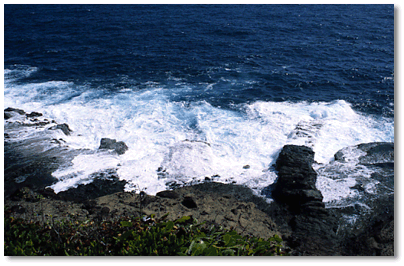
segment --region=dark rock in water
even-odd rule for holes
[[[16,112],[21,115],[24,115],[25,113],[25,111],[23,110],[9,107],[7,108],[3,111],[8,112]]]
[[[283,208],[284,218],[292,231],[292,235],[288,240],[289,245],[295,250],[296,255],[336,255],[335,248],[337,244],[336,230],[337,228],[337,219],[329,213],[322,201],[323,197],[321,193],[315,186],[316,182],[317,174],[312,167],[314,160],[314,153],[311,148],[303,146],[285,145],[280,153],[276,163],[276,168],[278,171],[278,181],[273,185],[272,194],[273,198],[279,205],[281,211]],[[279,217],[274,217],[281,222]]]
[[[56,130],[58,129],[62,130],[63,133],[68,136],[68,134],[69,136],[71,131],[72,133],[72,131],[67,124],[63,123],[65,124],[59,124],[48,129],[52,130]]]
[[[156,196],[162,197],[164,198],[168,198],[175,199],[179,198],[179,194],[173,191],[167,190],[166,191],[162,191],[157,193]]]
[[[26,114],[26,117],[30,117],[29,118],[42,116],[44,114],[37,112],[31,112],[30,114]]]
[[[44,126],[50,123],[49,121],[41,121],[31,124],[23,124],[26,126]]]
[[[340,234],[342,255],[349,256],[394,256],[394,194],[389,194],[391,195],[384,196],[378,199],[379,204],[372,210],[358,218],[358,220],[353,227],[343,230]]]
[[[23,110],[9,107],[4,110],[4,119],[6,120],[14,116],[14,112],[19,114],[20,115],[24,115],[25,113],[25,111]]]
[[[175,181],[171,181],[164,184],[170,189],[175,189],[180,187],[183,186]]]
[[[99,149],[105,149],[114,150],[119,155],[124,154],[128,149],[127,145],[122,141],[117,142],[115,139],[103,138],[101,140]]]
[[[183,205],[188,208],[193,209],[193,208],[197,208],[197,205],[192,197],[187,196],[186,198],[185,196],[182,202],[181,201],[182,205]]]
[[[394,165],[394,143],[390,142],[375,142],[373,143],[366,143],[357,145],[352,147],[347,147],[352,149],[359,149],[367,154],[362,156],[358,159],[360,164],[369,165],[385,165],[383,166],[390,165]],[[334,156],[335,161],[345,162],[345,158],[347,150],[347,148],[345,148],[338,151]]]
[[[4,120],[6,120],[12,117],[12,115],[10,113],[4,112]]]
[[[280,153],[276,162],[276,169],[278,170],[282,167],[286,166],[293,167],[295,168],[299,166],[305,168],[311,168],[311,166],[314,162],[314,153],[312,149],[308,147],[304,146],[289,145],[285,145]]]
[[[389,163],[393,163],[394,165],[394,143],[390,143],[382,142],[380,143],[374,143],[358,144],[357,148],[367,153],[366,155],[359,158],[360,163],[363,164],[374,164]]]
[[[372,256],[376,255],[389,256],[394,256],[394,143],[380,142],[366,143],[344,148],[337,152],[334,157],[336,162],[341,163],[346,162],[348,158],[355,161],[358,165],[366,166],[369,170],[373,171],[370,178],[362,179],[357,177],[357,183],[351,188],[357,190],[361,195],[361,204],[330,210],[345,216],[354,218],[348,223],[342,219],[338,233],[340,241],[340,249],[342,255]],[[367,193],[365,187],[367,179],[379,181],[376,185],[377,194]]]
[[[91,183],[84,185],[80,185],[76,188],[74,188],[64,191],[58,193],[57,195],[59,199],[64,200],[78,202],[82,202],[87,200],[94,199],[101,196],[107,195],[118,192],[123,192],[125,187],[126,181],[120,181],[118,177],[113,177],[108,179],[104,178],[97,178]]]
[[[286,204],[294,210],[298,210],[302,204],[312,200],[322,201],[322,196],[315,186],[317,175],[311,165],[314,161],[314,153],[310,148],[303,146],[286,145],[282,150],[276,162],[276,168],[278,171],[278,179],[273,189],[272,194],[273,198],[277,201]]]
[[[6,198],[18,190],[24,187],[28,187],[35,190],[52,184],[58,180],[51,175],[52,172],[57,169],[57,161],[45,156],[38,156],[26,159],[25,155],[15,150],[7,143],[5,143],[4,148],[4,194]]]

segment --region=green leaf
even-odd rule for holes
[[[209,256],[218,256],[218,252],[216,248],[213,246],[209,247],[206,251],[206,254],[204,255]]]
[[[174,222],[170,221],[168,221],[166,226],[166,230],[169,231],[171,231],[172,230],[174,226]]]
[[[184,223],[184,222],[189,220],[190,218],[190,216],[184,216],[181,218],[176,220],[177,223]]]
[[[166,213],[166,214],[162,216],[159,220],[162,221],[164,220],[168,217],[169,213]]]
[[[224,240],[226,246],[228,246],[229,242],[230,242],[231,236],[228,234],[227,234],[223,236],[223,240]]]
[[[126,221],[122,221],[120,223],[122,228],[123,227],[131,227],[134,225],[130,222]]]

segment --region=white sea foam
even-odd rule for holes
[[[321,165],[316,169],[319,173],[317,185],[322,192],[326,202],[355,196],[355,192],[349,189],[354,183],[354,179],[336,180],[327,175],[327,171],[320,168],[328,163],[339,149],[365,142],[382,141],[394,141],[394,122],[386,119],[369,116],[355,112],[347,101],[340,100],[329,103],[322,102],[312,103],[267,102],[259,101],[253,103],[237,105],[232,110],[215,107],[204,101],[186,103],[169,100],[172,95],[178,95],[192,89],[186,86],[168,89],[156,83],[148,83],[146,89],[138,90],[134,88],[121,90],[118,94],[111,94],[85,87],[79,87],[72,83],[56,81],[18,85],[8,80],[5,85],[5,107],[11,106],[29,111],[38,111],[60,123],[67,123],[73,131],[70,136],[62,136],[70,148],[97,150],[101,139],[105,137],[124,141],[130,149],[121,156],[96,152],[77,156],[70,165],[52,174],[61,181],[52,186],[57,191],[62,191],[82,183],[91,182],[91,174],[112,168],[116,169],[119,178],[128,182],[126,190],[141,189],[152,195],[165,189],[168,182],[186,183],[192,180],[202,180],[206,177],[216,176],[218,182],[233,182],[250,187],[257,193],[275,181],[276,175],[270,168],[275,161],[280,150],[285,144],[310,145],[315,152],[315,160]]]

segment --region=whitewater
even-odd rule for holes
[[[315,169],[318,173],[317,186],[322,193],[326,204],[331,205],[342,199],[358,198],[358,192],[353,188],[358,177],[369,179],[365,187],[367,193],[376,194],[378,181],[371,179],[372,170],[357,164],[358,158],[364,154],[356,149],[347,150],[349,161],[335,169],[334,154],[341,149],[362,143],[377,142],[394,142],[394,119],[355,111],[347,100],[337,100],[326,102],[289,102],[255,101],[222,107],[213,105],[205,100],[187,101],[179,99],[192,93],[194,87],[185,80],[173,78],[174,86],[150,81],[139,86],[125,87],[113,92],[99,88],[95,89],[89,85],[63,81],[22,82],[38,70],[35,66],[20,66],[13,69],[5,69],[4,107],[20,108],[28,112],[42,112],[43,116],[68,125],[72,131],[68,136],[57,130],[52,132],[55,139],[63,139],[64,145],[70,149],[87,150],[51,174],[59,181],[51,186],[56,193],[92,182],[95,173],[100,173],[115,169],[120,179],[127,181],[125,191],[143,191],[152,195],[169,188],[170,184],[186,185],[206,180],[243,185],[250,188],[258,195],[262,195],[265,189],[276,181],[277,175],[273,165],[282,147],[287,144],[303,145],[311,147],[315,153]],[[124,142],[130,149],[121,155],[99,150],[101,138],[109,138]],[[19,133],[13,141],[39,136],[42,129],[31,128]],[[204,84],[206,92],[212,88],[212,84]]]

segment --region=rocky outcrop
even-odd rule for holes
[[[370,211],[358,218],[355,224],[348,230],[343,231],[339,238],[340,238],[340,245],[341,255],[348,256],[394,256],[394,195],[393,194],[378,198],[378,204]]]
[[[25,113],[25,111],[23,110],[9,107],[4,110],[4,119],[6,120],[16,115],[16,114],[20,115],[24,115]]]
[[[107,178],[104,177],[105,174],[100,174],[94,178],[94,181],[88,184],[82,184],[75,188],[60,192],[54,196],[58,199],[67,201],[82,202],[88,200],[97,198],[103,196],[112,194],[118,192],[123,192],[125,185],[128,182],[119,180],[117,176],[112,173],[113,171],[109,173]]]
[[[186,215],[191,216],[207,226],[215,225],[228,229],[236,230],[240,234],[268,239],[276,234],[284,238],[277,226],[267,214],[260,209],[265,200],[253,195],[250,189],[240,186],[209,182],[193,186],[184,187],[176,189],[174,197],[167,197],[167,192],[154,196],[145,194],[144,192],[138,193],[119,192],[102,196],[84,198],[77,200],[78,196],[82,197],[94,187],[86,185],[80,186],[77,192],[70,191],[71,195],[67,198],[67,193],[61,195],[52,193],[52,189],[45,189],[39,193],[25,189],[21,191],[20,201],[6,201],[5,205],[15,218],[23,218],[34,221],[46,221],[50,222],[60,220],[83,220],[94,219],[113,220],[122,216],[135,217],[154,214],[158,218],[167,215],[167,219],[174,220]],[[102,190],[112,183],[103,180]],[[39,199],[35,201],[27,200],[33,197]],[[70,198],[77,198],[72,202]]]
[[[32,113],[26,114],[26,117],[30,118],[43,116],[43,114],[38,112],[30,112]]]
[[[355,162],[358,165],[365,166],[373,172],[370,178],[358,178],[356,185],[351,189],[357,189],[362,195],[361,199],[362,203],[366,208],[357,205],[333,210],[348,215],[357,217],[353,224],[343,226],[339,229],[340,247],[342,255],[353,256],[353,255],[370,256],[378,255],[381,256],[394,256],[394,143],[381,142],[358,144],[357,146],[343,148],[334,155],[335,162],[343,164],[350,160]],[[376,189],[378,193],[372,194],[367,193],[364,186],[368,180],[377,180]]]
[[[275,185],[272,194],[273,198],[278,202],[286,204],[292,211],[297,212],[304,211],[306,205],[308,207],[314,205],[325,206],[321,203],[323,198],[320,192],[315,186],[317,175],[312,166],[313,161],[314,163],[314,153],[310,148],[303,146],[286,145],[283,148],[276,162],[276,170],[278,170],[278,179]]]
[[[394,164],[394,143],[390,142],[374,142],[372,143],[365,143],[357,145],[353,147],[347,147],[337,152],[334,156],[335,161],[343,162],[347,161],[346,160],[347,149],[357,149],[367,153],[359,158],[359,163],[365,165],[375,165],[390,164]]]
[[[285,213],[284,222],[287,223],[291,232],[291,236],[288,240],[288,244],[292,247],[296,255],[339,255],[336,250],[337,242],[336,229],[337,231],[337,221],[336,217],[329,213],[322,201],[323,197],[321,193],[315,186],[317,175],[312,166],[314,159],[314,153],[312,149],[304,146],[286,145],[282,149],[276,162],[276,168],[278,171],[278,179],[276,183],[273,187],[272,195],[281,210],[283,209]]]
[[[100,146],[99,149],[104,149],[113,150],[119,155],[121,155],[125,153],[128,149],[127,145],[122,141],[117,142],[116,139],[102,138],[100,142]]]
[[[68,136],[68,134],[69,136],[71,131],[72,133],[72,131],[67,124],[63,123],[64,124],[58,124],[56,127],[56,129],[60,129],[64,134]]]

